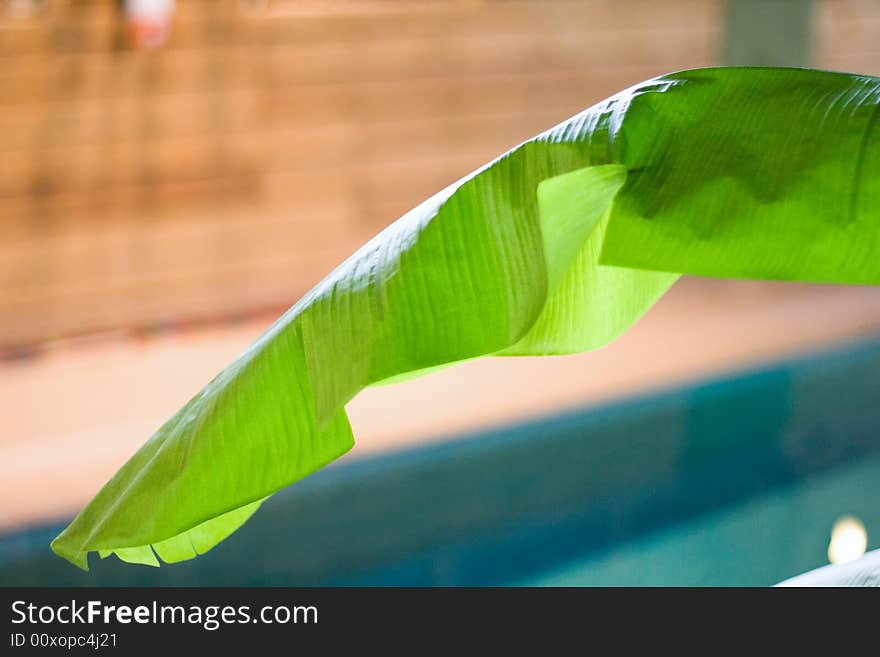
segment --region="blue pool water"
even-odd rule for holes
[[[842,516],[852,516],[864,523],[868,536],[868,550],[880,547],[880,457],[875,456],[853,466],[838,468],[736,505],[672,526],[598,554],[591,554],[514,582],[519,585],[542,586],[590,586],[769,585],[828,563],[827,551],[833,523]]]
[[[870,547],[880,547],[880,403],[880,339],[692,385],[455,439],[437,445],[364,459],[351,459],[313,475],[272,497],[244,528],[199,559],[156,569],[91,558],[92,572],[82,572],[51,554],[47,545],[66,520],[0,537],[0,585],[506,585],[770,584],[825,563],[830,527],[838,516],[855,515],[866,524]]]

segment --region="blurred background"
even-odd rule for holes
[[[0,18],[0,583],[580,583],[765,584],[827,562],[832,528],[846,526],[849,555],[880,544],[880,513],[865,503],[880,486],[880,418],[873,409],[880,386],[880,290],[869,288],[685,279],[623,339],[595,353],[563,358],[484,359],[399,386],[367,390],[348,407],[358,444],[340,463],[279,495],[245,529],[201,560],[156,571],[101,563],[90,580],[48,553],[48,538],[83,505],[152,432],[298,298],[368,238],[428,196],[509,148],[633,83],[673,70],[723,64],[810,66],[880,75],[880,2],[860,0],[2,0]]]

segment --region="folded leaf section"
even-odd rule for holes
[[[162,427],[107,484],[52,544],[55,552],[86,569],[88,551],[110,552],[135,563],[157,564],[154,554],[170,562],[200,553],[192,532],[207,527],[220,538],[235,530],[265,497],[336,459],[354,444],[343,406],[363,387],[404,373],[497,352],[517,342],[535,322],[547,299],[547,274],[535,192],[540,181],[591,164],[585,142],[539,141],[525,144],[425,202],[385,230],[335,270],[285,314],[265,334]]]
[[[726,68],[686,71],[663,77],[674,84],[662,93],[645,93],[633,98],[617,137],[619,162],[630,172],[617,198],[600,256],[601,263],[651,270],[726,277],[860,284],[880,284],[880,230],[877,225],[880,199],[880,78],[803,69]]]

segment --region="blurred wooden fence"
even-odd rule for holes
[[[724,14],[720,0],[598,0],[541,2],[521,0],[360,0],[178,1],[170,43],[154,52],[130,49],[115,2],[49,1],[33,16],[0,15],[0,347],[30,344],[70,334],[223,317],[289,305],[362,242],[427,196],[516,143],[634,82],[668,71],[717,63]],[[817,10],[817,65],[878,73],[880,4],[866,0],[827,0]]]

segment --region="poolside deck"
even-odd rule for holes
[[[662,387],[880,332],[880,289],[687,279],[679,283],[645,318],[617,342],[594,353],[566,357],[481,359],[404,384],[367,390],[348,406],[358,443],[346,459],[440,439],[449,435],[538,416]],[[275,317],[269,315],[239,324],[158,334],[138,340],[108,336],[61,343],[37,357],[0,365],[0,498],[11,502],[0,506],[0,530],[74,513],[167,417],[258,335]]]

